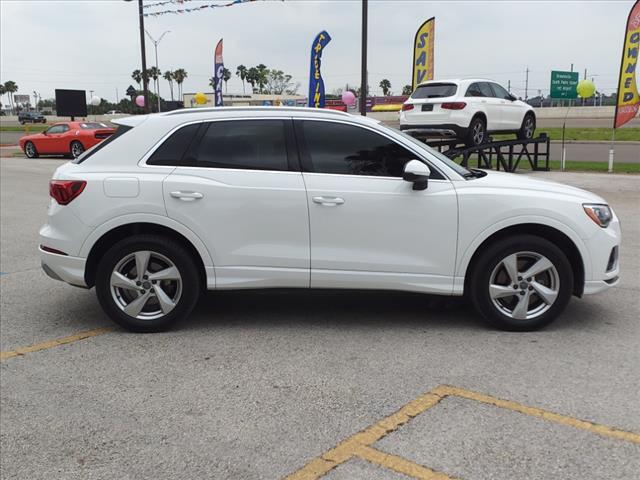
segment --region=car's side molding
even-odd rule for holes
[[[87,258],[92,248],[100,238],[109,232],[119,227],[134,224],[143,223],[156,224],[173,230],[185,237],[193,246],[201,257],[204,267],[213,267],[214,263],[211,255],[204,243],[193,231],[181,223],[170,218],[159,215],[138,213],[140,214],[130,214],[117,217],[105,222],[94,229],[85,240],[81,248],[78,257]]]

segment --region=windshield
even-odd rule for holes
[[[449,97],[455,95],[458,87],[452,83],[433,83],[430,84],[418,86],[411,96],[412,99],[438,98],[443,97]]]
[[[472,173],[471,171],[455,162],[443,154],[434,149],[430,147],[424,143],[405,133],[401,131],[393,130],[398,133],[408,140],[421,149],[425,151],[430,155],[435,157],[447,166],[463,177],[469,177]]]

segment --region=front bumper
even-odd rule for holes
[[[620,250],[621,234],[620,223],[614,212],[614,218],[607,228],[598,229],[595,235],[585,241],[585,245],[589,251],[591,264],[591,273],[590,278],[586,278],[585,281],[583,294],[588,295],[601,292],[619,284],[620,261],[619,254]],[[615,248],[615,258],[612,262],[612,254]]]
[[[60,280],[78,287],[88,288],[84,276],[85,273],[86,259],[47,252],[39,248],[42,268],[48,276],[56,280]]]

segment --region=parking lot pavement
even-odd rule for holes
[[[386,292],[309,291],[209,292],[191,317],[173,332],[137,336],[113,327],[99,308],[94,293],[49,280],[39,269],[36,231],[45,218],[48,179],[59,160],[0,159],[0,298],[0,334],[3,357],[0,367],[0,467],[3,478],[53,479],[226,478],[242,479],[303,478],[356,479],[456,478],[484,480],[489,478],[636,479],[640,466],[640,401],[640,321],[640,176],[548,172],[535,174],[590,189],[607,198],[622,221],[621,285],[603,294],[572,300],[563,316],[543,332],[511,333],[490,330],[461,300],[442,304],[422,295]],[[370,430],[369,444],[347,441]]]

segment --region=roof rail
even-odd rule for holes
[[[206,107],[184,108],[164,113],[162,114],[168,116],[173,115],[188,114],[207,113],[223,111],[273,111],[274,109],[278,111],[305,112],[317,112],[349,116],[349,113],[337,110],[327,109],[322,109],[307,107],[294,107],[280,106],[276,107],[272,106],[239,106],[237,107]]]

